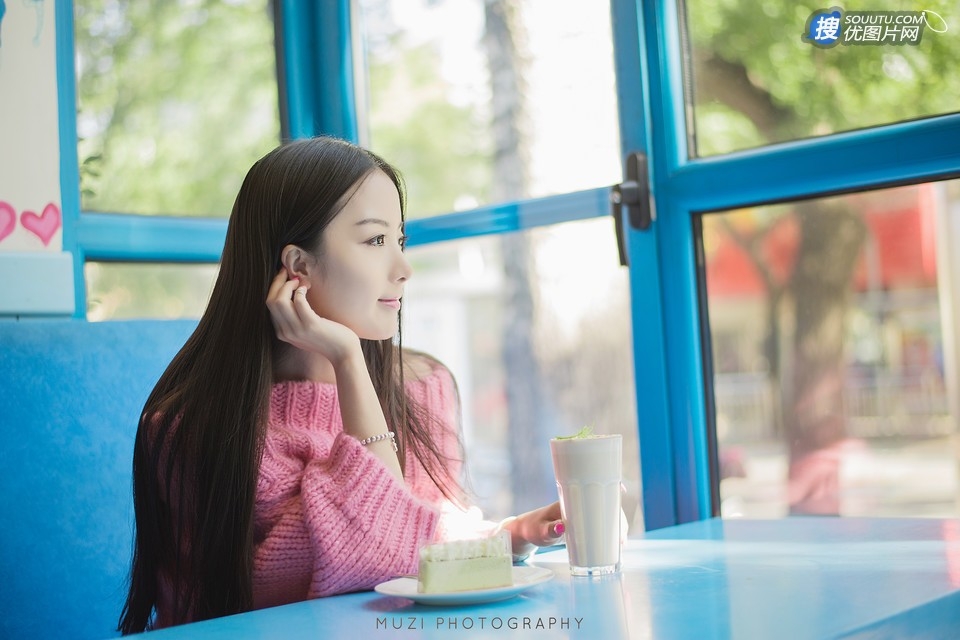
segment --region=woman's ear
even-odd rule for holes
[[[308,282],[309,275],[308,271],[313,262],[312,256],[304,250],[296,245],[288,244],[281,251],[280,262],[286,270],[289,279],[298,278],[303,282]]]

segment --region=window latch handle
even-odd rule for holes
[[[649,188],[646,154],[634,151],[626,156],[624,163],[624,181],[617,185],[612,186],[610,191],[611,213],[614,218],[621,266],[629,264],[624,227],[624,217],[629,223],[632,229],[643,231],[649,229],[654,217],[652,200]]]

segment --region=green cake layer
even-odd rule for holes
[[[512,585],[512,563],[510,538],[509,533],[502,531],[492,537],[472,540],[461,540],[435,544],[424,547],[420,550],[418,583],[418,593],[443,593],[467,591],[508,586]]]

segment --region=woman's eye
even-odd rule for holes
[[[406,244],[407,244],[408,236],[404,235],[399,238],[399,244],[401,248],[405,248]]]
[[[368,240],[368,244],[375,246],[385,246],[385,235],[381,234],[372,238]]]

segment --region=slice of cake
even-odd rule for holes
[[[419,559],[418,593],[444,593],[512,586],[512,569],[511,540],[509,532],[502,531],[493,536],[479,539],[461,540],[432,544],[421,548]]]

